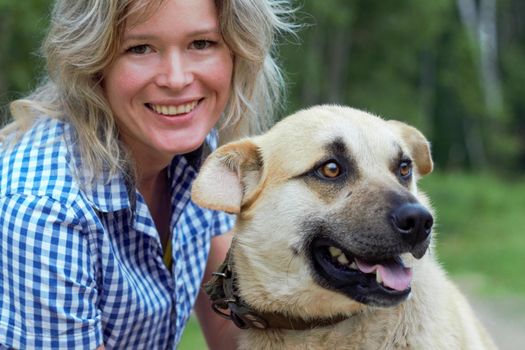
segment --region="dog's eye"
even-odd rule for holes
[[[402,161],[399,165],[399,175],[403,178],[407,179],[408,178],[412,175],[412,165],[411,161],[407,160],[408,161]]]
[[[333,161],[329,161],[325,163],[318,169],[318,170],[321,175],[326,178],[334,178],[338,177],[341,173],[341,168],[339,164],[337,162]]]

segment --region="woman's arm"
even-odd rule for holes
[[[14,194],[0,197],[0,244],[5,254],[0,254],[0,266],[3,266],[2,276],[5,280],[0,289],[0,326],[10,331],[0,333],[0,344],[8,348],[95,348],[101,344],[103,336],[97,303],[97,292],[90,244],[83,225],[75,206],[49,197],[26,194]]]
[[[201,289],[194,307],[196,313],[209,348],[212,349],[236,349],[236,338],[240,331],[232,322],[217,315],[212,309],[208,296],[204,293],[203,289]],[[227,253],[231,243],[232,235],[230,231],[230,233],[213,238],[211,242],[211,247],[203,281],[207,282],[211,277],[212,272],[216,271],[219,266],[223,261]]]

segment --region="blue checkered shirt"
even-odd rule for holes
[[[0,144],[0,347],[57,349],[62,348],[77,348],[94,349],[103,343],[108,348],[139,349],[157,349],[176,348],[200,286],[212,237],[230,230],[234,220],[225,214],[200,208],[191,201],[189,191],[198,167],[186,156],[176,156],[169,168],[171,187],[172,268],[170,272],[163,261],[162,247],[154,223],[142,196],[135,190],[130,190],[121,176],[89,186],[79,186],[84,169],[76,152],[73,128],[68,124],[54,119],[42,118],[20,139],[10,146]],[[216,146],[216,133],[211,133],[206,139],[212,148]]]

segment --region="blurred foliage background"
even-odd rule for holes
[[[310,104],[332,102],[348,104],[386,117],[405,120],[421,129],[432,142],[434,157],[440,169],[470,169],[502,172],[523,171],[525,167],[525,65],[525,2],[521,0],[438,0],[428,1],[410,0],[396,1],[336,0],[310,1],[306,0],[298,14],[301,23],[308,23],[301,33],[301,45],[283,45],[282,50],[291,86],[290,105],[291,110]]]
[[[283,40],[279,48],[288,78],[290,91],[287,112],[318,103],[341,103],[364,109],[386,117],[404,120],[421,129],[432,142],[434,156],[439,169],[486,170],[506,175],[515,174],[525,169],[525,61],[525,2],[521,0],[436,0],[430,1],[302,0],[297,2],[297,21],[304,24],[298,39]],[[42,75],[43,63],[39,58],[38,49],[48,23],[51,0],[0,0],[0,105],[5,108],[9,100],[22,96],[34,86]]]
[[[297,1],[296,20],[304,25],[297,38],[284,38],[278,47],[289,85],[289,92],[286,113],[318,103],[338,103],[354,106],[388,118],[406,121],[422,130],[431,142],[436,166],[435,173],[422,180],[421,185],[430,195],[437,213],[438,251],[444,266],[456,276],[478,276],[480,292],[489,294],[510,293],[525,296],[525,280],[523,276],[525,249],[525,104],[525,0],[412,0],[390,1],[350,0]],[[8,121],[7,105],[10,100],[23,96],[36,85],[42,74],[44,66],[37,49],[48,25],[51,0],[0,0],[0,105],[4,111],[0,121]],[[197,340],[191,336],[184,339],[191,344],[201,341],[198,329],[192,320],[188,334],[196,333]]]

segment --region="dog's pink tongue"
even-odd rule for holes
[[[399,291],[403,291],[407,289],[410,285],[412,278],[412,269],[404,267],[397,263],[393,261],[386,262],[383,264],[376,264],[372,265],[366,262],[356,258],[355,261],[360,271],[367,273],[373,273],[377,270],[379,270],[381,277],[383,281],[383,285],[395,290]]]

